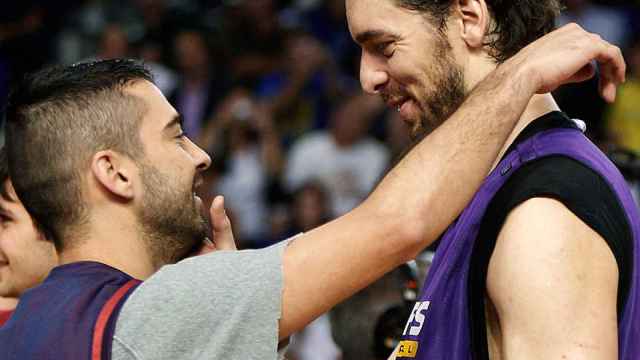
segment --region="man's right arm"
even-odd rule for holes
[[[422,141],[391,171],[363,204],[349,213],[296,239],[286,248],[284,256],[284,286],[279,334],[282,339],[299,330],[318,316],[399,265],[414,257],[419,251],[433,242],[452,222],[470,200],[489,171],[505,141],[533,95],[551,91],[563,84],[584,80],[593,76],[592,60],[597,60],[601,66],[601,89],[604,98],[613,102],[617,85],[624,80],[625,66],[619,50],[575,25],[569,25],[540,39],[500,66],[473,90],[463,105],[440,127]]]

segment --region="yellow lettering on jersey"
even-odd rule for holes
[[[415,358],[417,354],[418,346],[419,345],[417,341],[412,341],[406,340],[400,342],[398,351],[397,355],[398,357]]]

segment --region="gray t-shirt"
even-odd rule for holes
[[[245,360],[254,359],[259,360],[278,359],[278,322],[280,317],[283,284],[282,263],[282,254],[288,242],[284,242],[263,250],[235,251],[223,251],[184,260],[174,265],[165,266],[136,289],[124,304],[117,321],[112,350],[112,360],[241,359]]]

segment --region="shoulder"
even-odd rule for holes
[[[217,354],[208,358],[223,358],[228,345],[224,344],[225,339],[234,338],[245,346],[252,341],[266,349],[264,353],[275,353],[278,335],[277,326],[281,311],[283,283],[282,266],[282,257],[287,241],[267,249],[247,251],[222,251],[188,259],[176,264],[164,267],[138,287],[125,302],[116,323],[115,333],[122,345],[128,347],[128,351],[144,354],[141,358],[168,359],[179,358],[194,349],[209,349],[202,353]],[[252,350],[248,347],[239,349],[240,353]]]
[[[615,330],[617,322],[616,305],[618,281],[618,271],[613,254],[601,236],[583,222],[560,202],[549,198],[532,198],[522,203],[510,212],[499,234],[495,249],[490,261],[487,279],[488,294],[497,311],[501,328],[507,342],[518,345],[521,340],[527,342],[530,351],[539,352],[539,347],[549,343],[554,351],[568,351],[580,357],[595,349],[580,348],[580,341],[602,341],[602,346],[596,351],[610,350],[615,344]]]
[[[610,253],[617,252],[618,245],[631,241],[625,213],[615,193],[603,177],[582,163],[564,156],[553,156],[532,162],[519,169],[505,184],[491,203],[488,212],[496,222],[497,238],[495,250],[490,263],[489,275],[491,275],[491,267],[497,265],[503,252],[508,252],[508,257],[504,260],[515,259],[522,254],[520,261],[530,262],[538,256],[564,256],[564,263],[568,265],[571,261],[588,261],[581,252],[598,250],[600,254],[591,254],[613,259],[613,264],[616,265],[616,258]],[[486,280],[490,282],[491,276]]]
[[[497,193],[489,206],[487,213],[487,221],[494,222],[493,226],[498,229],[512,210],[527,200],[538,197],[550,198],[558,201],[582,221],[601,235],[606,241],[627,242],[631,239],[625,212],[619,198],[605,177],[579,161],[563,156],[551,156],[534,161],[517,170]]]

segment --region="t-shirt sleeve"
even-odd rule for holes
[[[112,356],[114,360],[127,359],[261,359],[278,359],[278,322],[281,315],[281,305],[283,285],[282,256],[288,240],[272,247],[260,250],[238,251],[222,251],[184,260],[174,265],[165,266],[136,289],[125,303],[118,318],[113,343]]]

